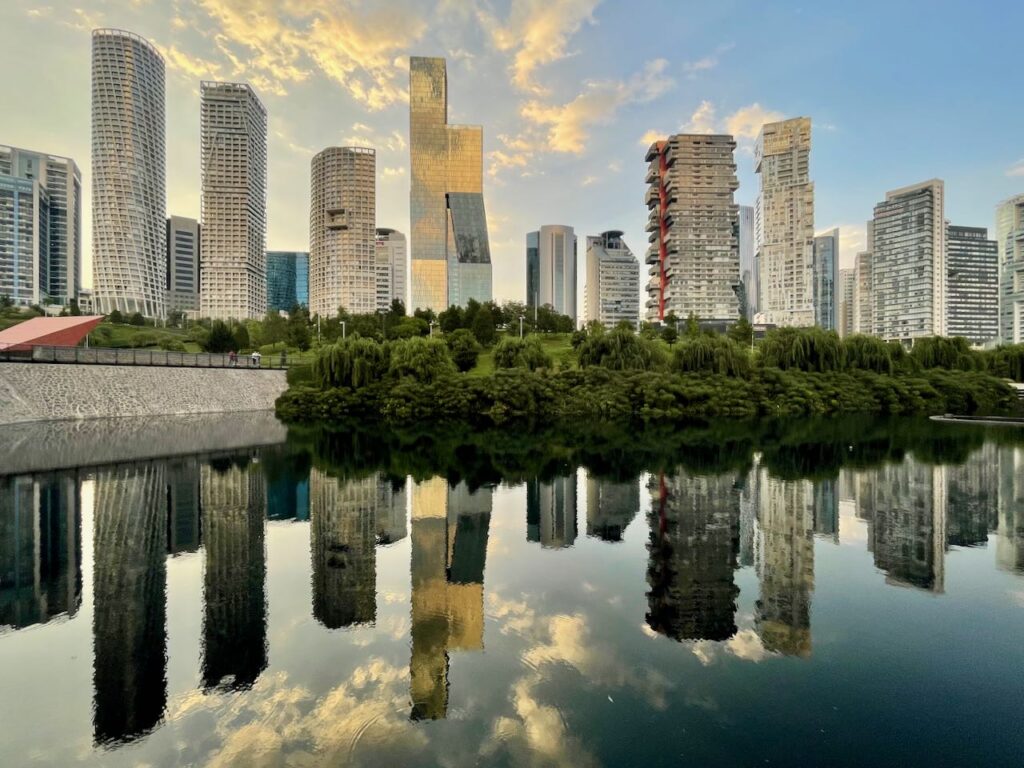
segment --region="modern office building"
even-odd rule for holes
[[[81,174],[73,159],[11,147],[0,146],[0,295],[8,295],[17,305],[40,304],[47,299],[66,306],[81,291]]]
[[[638,323],[640,310],[639,293],[639,263],[622,238],[623,231],[609,230],[598,235],[587,237],[584,323],[596,321],[610,328],[623,321],[633,324]]]
[[[400,300],[404,307],[408,308],[408,258],[405,234],[391,228],[376,228],[376,289],[377,309],[389,310],[393,301]]]
[[[755,169],[760,177],[760,190],[756,203],[755,218],[760,299],[759,314],[764,321],[782,326],[809,326],[814,324],[813,280],[814,186],[810,179],[811,118],[801,117],[763,125],[755,147]]]
[[[198,314],[199,308],[201,251],[200,250],[200,225],[195,219],[171,215],[167,220],[167,312],[176,311]]]
[[[897,340],[908,344],[918,338],[945,334],[946,264],[946,227],[944,215],[944,186],[942,180],[931,180],[888,192],[885,199],[874,207],[872,263],[873,326],[875,335],[886,340]]]
[[[323,317],[334,317],[341,307],[352,314],[373,313],[376,308],[376,256],[375,209],[376,161],[375,149],[360,147],[329,147],[316,154],[311,164],[310,232],[310,312]]]
[[[872,255],[870,251],[857,253],[855,259],[853,293],[853,305],[852,316],[853,332],[866,335],[874,335],[873,317],[874,313],[874,299],[872,289]]]
[[[241,320],[262,318],[267,308],[266,246],[267,150],[267,111],[257,95],[248,84],[204,81],[201,85],[201,223],[201,315],[208,318]]]
[[[840,336],[844,338],[854,333],[853,317],[854,313],[855,268],[848,268],[839,270],[838,294],[839,298],[838,325],[837,329]]]
[[[627,528],[636,516],[640,508],[640,484],[636,479],[620,482],[608,479],[595,477],[588,472],[586,491],[586,528],[587,536],[597,538],[607,542],[620,542]]]
[[[738,213],[738,236],[740,271],[742,314],[749,320],[753,320],[754,315],[758,312],[758,272],[756,256],[755,217],[755,210],[753,206],[739,206]]]
[[[826,330],[837,330],[838,326],[837,276],[839,267],[839,228],[834,229],[814,238],[813,257],[813,282],[812,291],[815,316],[815,325]]]
[[[165,82],[165,64],[159,52],[150,42],[132,33],[115,29],[97,29],[92,32],[92,196],[93,282],[95,311],[105,315],[116,309],[125,314],[138,312],[149,317],[164,317],[166,313]]]
[[[543,225],[536,231],[527,234],[527,292],[526,303],[529,308],[548,306],[558,313],[570,316],[575,324],[577,317],[577,241],[572,227],[561,225]]]
[[[946,223],[946,335],[964,337],[973,344],[980,345],[996,340],[999,335],[999,269],[997,241],[989,240],[987,228],[956,226]]]
[[[266,255],[267,285],[267,310],[271,312],[290,312],[295,305],[308,306],[308,286],[309,254],[305,252],[283,251],[268,251]]]
[[[996,236],[1000,277],[1000,317],[999,321],[1000,339],[1003,343],[1024,343],[1024,193],[1001,202],[996,208]]]
[[[412,276],[411,307],[441,311],[452,305],[464,306],[471,298],[483,302],[492,299],[492,267],[482,188],[483,131],[481,126],[451,125],[447,123],[447,86],[446,63],[443,58],[410,57],[410,153],[411,175],[410,200]]]
[[[645,158],[648,163],[646,202],[649,212],[647,227],[650,242],[645,261],[650,267],[647,288],[647,320],[660,321],[670,314],[683,319],[693,314],[700,320],[732,321],[738,317],[741,302],[738,207],[732,199],[738,184],[734,154],[736,143],[730,135],[677,134],[651,144]]]

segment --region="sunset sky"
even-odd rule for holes
[[[584,236],[608,229],[625,229],[627,242],[641,260],[646,247],[643,154],[651,137],[682,131],[730,131],[740,141],[738,203],[752,205],[757,191],[750,147],[763,121],[806,114],[814,120],[811,172],[816,188],[816,230],[842,227],[842,262],[847,266],[864,240],[864,221],[887,190],[935,177],[946,180],[946,216],[957,224],[992,227],[995,203],[1024,189],[1024,102],[1021,98],[1019,29],[1024,28],[1024,3],[1003,0],[816,2],[555,0],[280,0],[104,0],[39,3],[0,3],[0,67],[4,73],[0,143],[74,157],[85,176],[85,282],[90,283],[90,33],[95,26],[123,27],[149,38],[163,52],[167,66],[167,212],[197,218],[199,211],[199,79],[249,81],[269,112],[268,249],[308,250],[309,159],[325,146],[357,144],[377,148],[377,224],[409,232],[408,55],[436,55],[448,58],[449,122],[484,125],[485,189],[497,300],[525,298],[524,233],[543,224],[572,224],[580,238],[581,272]]]

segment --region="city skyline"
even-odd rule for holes
[[[962,26],[1006,24],[1022,12],[1006,3],[962,15],[953,7],[929,14],[924,30],[914,9],[890,9],[886,29],[869,28],[870,8],[858,10],[857,20],[825,10],[730,8],[689,12],[678,44],[667,59],[639,43],[645,30],[623,3],[567,2],[543,11],[536,3],[514,2],[506,12],[444,4],[435,9],[391,2],[368,10],[314,4],[300,16],[270,6],[258,20],[229,3],[162,7],[124,2],[80,10],[57,6],[0,10],[6,52],[48,52],[51,69],[63,75],[40,100],[43,72],[11,83],[18,109],[0,142],[73,158],[83,170],[85,283],[93,285],[87,52],[91,27],[124,27],[154,42],[167,63],[167,212],[199,216],[198,85],[201,79],[248,80],[267,105],[269,116],[268,249],[305,250],[308,198],[300,172],[316,150],[357,137],[378,149],[378,224],[408,232],[408,145],[404,58],[417,53],[444,55],[459,85],[450,121],[484,122],[485,199],[492,242],[496,299],[523,299],[522,236],[557,206],[557,218],[587,235],[618,227],[629,242],[643,243],[643,134],[709,130],[737,135],[738,204],[752,203],[757,190],[750,150],[761,121],[806,114],[814,121],[815,234],[840,226],[844,268],[865,248],[862,224],[883,192],[921,178],[942,177],[948,190],[947,216],[966,226],[994,227],[995,204],[1021,191],[1024,168],[1012,133],[1017,107],[997,97],[994,73],[1011,66],[1010,53],[982,45],[983,35],[961,40]],[[868,62],[867,48],[883,45],[899,60],[944,40],[958,40],[964,55],[957,65],[940,61],[929,79],[898,89],[881,76],[895,62]],[[810,35],[806,49],[792,52],[770,36],[784,24],[791,34]],[[967,83],[970,109],[948,112],[948,87]],[[614,62],[598,54],[612,38],[626,54]],[[979,140],[945,152],[969,128]],[[817,42],[822,29],[842,33],[833,46]],[[802,55],[801,80],[774,75],[795,70]],[[382,36],[374,34],[387,19],[401,19]],[[776,68],[759,75],[758,62],[770,60]],[[730,17],[741,9],[746,23],[737,26]],[[871,115],[887,109],[884,127]],[[317,21],[307,49],[299,45]],[[665,6],[666,21],[681,11]]]

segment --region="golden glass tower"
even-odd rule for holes
[[[411,307],[441,311],[451,305],[465,305],[471,298],[482,302],[492,299],[490,252],[482,190],[482,126],[447,125],[447,90],[446,63],[443,58],[410,57],[410,129],[411,179],[410,200],[412,275]]]

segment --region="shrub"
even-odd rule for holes
[[[211,353],[223,353],[232,351],[235,347],[235,340],[228,326],[223,321],[215,320],[211,327],[209,333],[201,343],[205,351]]]
[[[507,336],[501,339],[494,349],[494,364],[497,369],[508,369],[521,368],[533,371],[543,368],[554,368],[553,360],[543,347],[538,338],[532,335],[521,339],[517,337]]]
[[[146,322],[144,316],[139,312],[134,312],[130,317],[128,321],[130,325],[137,326],[145,326]]]
[[[389,351],[387,347],[373,340],[360,337],[351,337],[321,348],[313,362],[312,377],[314,384],[322,388],[343,387],[358,388],[383,379],[389,370]]]
[[[611,370],[631,370],[650,371],[664,368],[666,360],[665,351],[652,339],[642,338],[626,328],[616,328],[610,332],[598,335],[590,335],[578,348],[578,360],[581,367],[599,366]]]
[[[459,328],[449,333],[445,333],[444,339],[453,360],[459,371],[464,372],[471,370],[476,365],[481,347],[472,333],[468,329]]]
[[[392,342],[390,346],[390,373],[399,378],[409,377],[420,383],[432,382],[454,374],[457,370],[446,344],[440,339],[416,337]]]
[[[177,352],[185,352],[186,350],[184,344],[179,340],[169,337],[164,337],[159,340],[158,345],[162,350]]]

